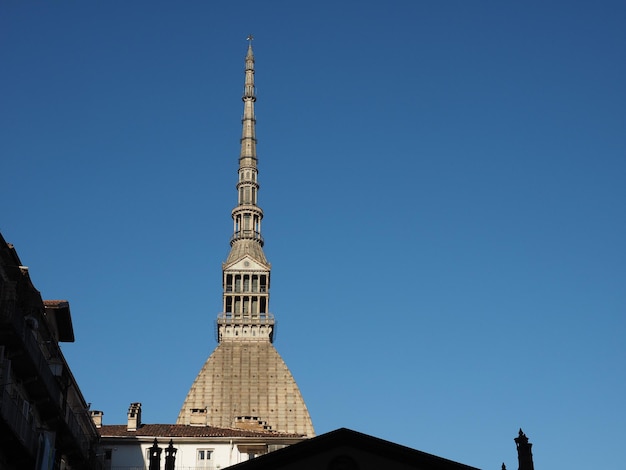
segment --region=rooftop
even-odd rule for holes
[[[270,431],[259,431],[244,429],[223,428],[210,426],[197,426],[177,424],[143,424],[135,431],[129,431],[127,425],[103,425],[99,430],[101,437],[217,437],[236,438],[255,437],[298,438],[303,437],[298,434],[285,433]]]

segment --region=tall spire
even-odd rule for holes
[[[242,120],[242,130],[237,189],[238,193],[238,205],[231,211],[234,224],[234,231],[231,241],[231,248],[239,240],[251,240],[257,243],[262,247],[264,242],[261,233],[261,221],[263,217],[263,212],[257,204],[257,195],[259,190],[256,145],[256,133],[255,129],[256,121],[254,109],[256,98],[254,80],[254,56],[252,46],[252,34],[248,38],[248,49],[245,59],[245,78],[243,96],[244,108]]]
[[[269,309],[270,276],[271,266],[264,256],[260,222],[264,214],[257,204],[258,182],[254,106],[256,99],[254,81],[254,55],[252,47],[252,36],[248,36],[248,51],[245,57],[245,78],[243,96],[244,108],[237,185],[238,203],[232,211],[234,228],[229,255],[222,265],[223,279],[223,305],[217,319],[218,346],[208,358],[189,391],[178,417],[177,424],[206,424],[219,427],[256,427],[260,429],[314,436],[314,431],[308,411],[294,378],[273,344],[275,321]]]
[[[273,340],[273,330],[274,320],[269,310],[269,294],[270,266],[263,252],[264,241],[261,232],[261,223],[263,212],[257,203],[259,186],[257,162],[254,106],[256,99],[254,80],[254,55],[252,47],[252,34],[248,38],[248,48],[245,60],[245,79],[242,99],[244,104],[242,123],[242,131],[237,184],[237,204],[232,211],[233,227],[233,234],[230,241],[231,249],[227,260],[223,266],[223,282],[224,294],[223,311],[218,318],[218,340],[231,339],[237,340],[256,339]]]
[[[249,34],[248,39],[248,50],[245,59],[245,78],[244,89],[242,99],[244,103],[244,112],[242,121],[243,129],[241,142],[240,165],[242,164],[242,159],[251,158],[254,162],[245,162],[256,166],[256,149],[254,105],[256,98],[254,79],[254,56],[252,46],[253,37]]]

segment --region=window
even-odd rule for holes
[[[212,459],[213,449],[197,449],[197,455],[196,462],[198,468],[205,468],[207,469],[212,468]]]
[[[210,460],[211,458],[212,452],[211,450],[203,449],[199,449],[197,454],[198,456],[197,460],[199,461]]]

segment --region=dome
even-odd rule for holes
[[[263,423],[270,429],[274,431],[304,435],[308,437],[314,436],[313,425],[300,391],[291,373],[275,348],[269,341],[222,341],[207,360],[195,380],[180,411],[177,424],[203,424],[219,427],[237,427],[242,420],[253,419]],[[194,415],[200,413],[202,421],[206,416],[206,422],[202,423],[194,421]]]

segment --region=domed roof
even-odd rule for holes
[[[251,256],[258,261],[269,266],[269,264],[261,246],[257,241],[244,239],[235,241],[231,248],[224,266],[230,265],[247,255]]]
[[[269,341],[222,341],[207,360],[195,380],[178,415],[177,424],[194,424],[193,414],[199,411],[206,415],[206,425],[229,428],[237,427],[237,423],[245,419],[254,419],[265,423],[269,429],[280,432],[300,434],[310,437],[314,436],[313,425],[300,391],[291,373],[275,348]]]

